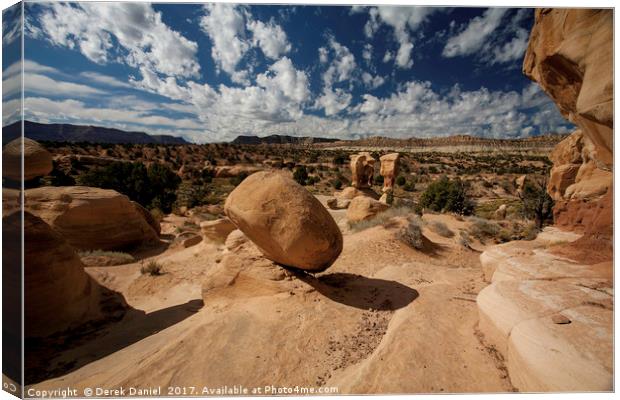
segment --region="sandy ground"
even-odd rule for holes
[[[477,251],[464,248],[457,244],[458,230],[465,223],[444,215],[426,215],[425,221],[440,220],[457,234],[452,238],[444,238],[424,227],[424,233],[433,244],[424,251],[414,250],[395,238],[396,225],[389,228],[378,226],[359,232],[345,231],[343,253],[331,268],[318,275],[288,275],[286,279],[276,282],[260,278],[232,283],[202,303],[201,287],[209,271],[222,260],[223,246],[205,242],[186,249],[172,248],[152,257],[163,264],[165,273],[160,276],[140,275],[140,263],[110,267],[89,267],[86,271],[104,285],[123,294],[131,309],[121,321],[109,324],[91,333],[65,341],[60,354],[48,360],[47,367],[31,378],[30,386],[38,389],[71,386],[81,391],[87,387],[136,387],[161,386],[165,396],[168,386],[193,386],[197,388],[242,385],[250,388],[272,386],[336,387],[341,394],[384,393],[501,392],[513,390],[501,358],[477,330],[478,313],[475,300],[477,294],[485,285]],[[342,223],[345,211],[334,211],[334,218]]]

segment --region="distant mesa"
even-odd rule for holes
[[[188,144],[191,143],[182,138],[169,135],[152,135],[142,132],[130,132],[117,129],[94,126],[63,124],[45,124],[28,121],[24,121],[24,136],[37,141],[64,142],[68,142],[72,143],[79,142],[104,143],[119,144],[123,143],[142,144],[154,143],[157,144]],[[21,121],[2,127],[2,136],[3,144],[15,139],[21,136]]]
[[[340,139],[314,137],[299,137],[284,135],[271,135],[263,137],[248,135],[239,135],[230,144],[249,145],[272,144],[302,144],[325,143],[331,143],[339,141]]]

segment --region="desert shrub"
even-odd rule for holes
[[[336,190],[340,190],[342,186],[342,181],[340,179],[336,179],[332,181],[332,185]]]
[[[395,217],[405,216],[409,217],[413,214],[413,210],[408,207],[391,207],[368,220],[353,222],[348,223],[350,228],[355,231],[359,231],[367,229],[378,225],[382,225],[386,226],[391,219]]]
[[[451,180],[444,176],[441,178],[431,183],[421,195],[418,206],[422,208],[427,208],[430,210],[438,212],[452,212],[464,215],[470,215],[474,207],[467,196],[465,184],[459,179]]]
[[[333,163],[339,165],[345,164],[348,160],[348,158],[347,154],[343,153],[338,153],[340,154],[336,154],[333,159]]]
[[[524,218],[534,220],[538,229],[542,228],[545,224],[553,221],[553,207],[554,203],[552,199],[546,191],[546,179],[539,185],[526,179],[522,192],[520,196],[522,201]]]
[[[413,219],[409,219],[407,225],[401,228],[397,233],[397,238],[409,246],[419,250],[423,248],[423,237],[419,219],[415,218]]]
[[[51,179],[50,180],[50,184],[53,186],[71,186],[75,185],[75,179],[58,168],[58,163],[55,161],[53,161],[53,168],[50,174]]]
[[[91,250],[89,251],[78,251],[78,255],[80,258],[93,257],[107,257],[111,263],[106,265],[119,265],[131,263],[135,261],[134,257],[130,254],[122,252],[114,251]]]
[[[434,221],[429,224],[430,229],[441,236],[448,238],[454,236],[454,232],[450,230],[446,224],[440,221]]]
[[[486,219],[475,217],[470,218],[471,223],[468,229],[468,231],[471,235],[481,241],[483,241],[486,239],[499,237],[498,236],[501,229],[500,225],[492,221]]]
[[[142,162],[114,162],[105,167],[93,169],[79,176],[77,181],[81,185],[115,190],[126,195],[146,208],[157,208],[169,213],[176,198],[176,191],[182,180],[170,169],[165,165],[154,163],[148,169]]]
[[[388,191],[386,194],[386,202],[388,205],[392,205],[394,202],[394,196],[392,191]]]
[[[378,185],[379,186],[383,185],[384,181],[384,177],[381,175],[376,175],[373,180],[374,185]]]
[[[142,275],[148,274],[152,276],[155,276],[162,275],[163,271],[163,266],[155,260],[151,260],[147,263],[142,265],[140,271]]]
[[[406,178],[404,176],[400,175],[396,178],[395,183],[400,186],[401,186],[405,185],[406,181]]]
[[[307,183],[308,177],[308,173],[304,165],[298,165],[295,169],[293,175],[293,179],[298,183],[301,185],[306,185]]]
[[[461,230],[459,232],[459,239],[458,241],[460,245],[464,247],[469,248],[471,243],[471,239],[467,231]]]
[[[415,186],[410,180],[403,185],[403,190],[407,191],[408,192],[412,192],[415,190]]]
[[[521,237],[525,240],[532,240],[536,239],[537,236],[540,231],[540,230],[535,222],[533,223],[529,223],[524,226],[521,231]]]

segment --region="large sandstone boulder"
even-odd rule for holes
[[[351,183],[353,187],[360,188],[364,188],[371,187],[374,176],[374,165],[376,161],[369,152],[361,152],[361,153],[350,156],[350,163],[352,174]]]
[[[145,218],[144,213],[138,210],[126,196],[112,190],[78,186],[66,187],[42,187],[25,191],[25,209],[41,218],[60,234],[73,246],[79,249],[90,250],[111,250],[124,249],[147,243],[154,243],[158,241],[158,234]]]
[[[556,201],[555,220],[577,220],[571,215],[562,215],[566,213],[584,214],[579,209],[594,202],[604,203],[603,197],[611,191],[613,159],[613,10],[609,9],[537,9],[523,65],[523,72],[538,84],[554,101],[563,115],[581,129],[559,144],[552,156],[554,165],[548,187],[550,194]],[[593,221],[587,217],[579,221],[579,225],[566,227],[589,230]],[[610,237],[612,222],[611,218],[600,232],[594,233]]]
[[[26,211],[24,215],[23,229],[24,239],[24,305],[25,337],[41,337],[75,328],[86,322],[111,318],[117,319],[123,316],[126,304],[121,296],[99,285],[84,271],[84,267],[74,250],[61,235],[56,232],[40,218]],[[16,212],[3,219],[3,236],[10,241],[14,241],[14,245],[5,247],[3,252],[20,252],[19,240],[20,224],[21,214]],[[4,254],[3,260],[17,257]]]
[[[236,226],[227,218],[216,219],[218,220],[206,221],[200,222],[200,226],[203,237],[210,240],[215,242],[219,242],[223,243],[231,232],[235,230]]]
[[[349,205],[346,216],[349,222],[359,222],[365,220],[371,219],[379,213],[389,208],[387,204],[365,196],[360,196],[354,198]]]
[[[225,202],[225,213],[236,226],[251,240],[256,244],[267,258],[281,264],[306,270],[321,271],[329,267],[336,259],[342,250],[342,235],[331,215],[321,203],[304,188],[282,172],[265,171],[252,174],[231,192]]]
[[[24,180],[28,181],[34,178],[48,175],[53,170],[52,159],[52,155],[42,146],[37,142],[28,138],[23,138],[23,144]],[[3,162],[3,177],[16,181],[21,181],[22,138],[17,138],[4,146],[2,154]]]
[[[157,221],[153,214],[138,203],[134,201],[131,201],[132,204],[137,211],[143,216],[146,221],[153,229],[158,235],[161,233],[161,225],[159,221]]]
[[[398,174],[399,159],[400,157],[399,153],[391,153],[380,157],[380,174],[384,177],[383,186],[383,192],[385,192],[393,190],[395,179]]]

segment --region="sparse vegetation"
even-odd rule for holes
[[[440,221],[433,221],[429,223],[429,228],[434,232],[444,237],[449,238],[454,236],[454,232],[450,230],[446,224]]]
[[[464,215],[469,215],[473,211],[473,207],[467,195],[465,184],[459,179],[451,180],[443,175],[440,179],[430,184],[420,197],[418,207],[425,209],[429,209],[436,212],[452,212]]]
[[[94,258],[105,258],[105,260],[102,260],[104,265],[108,266],[113,265],[118,265],[127,264],[135,262],[134,257],[130,254],[122,252],[116,251],[91,250],[89,251],[79,251],[78,256],[82,259],[87,259],[86,265],[95,265]]]
[[[409,218],[407,225],[399,230],[397,234],[397,238],[409,246],[419,250],[423,248],[424,243],[421,228],[421,223],[418,217],[414,218]]]
[[[158,276],[163,274],[163,267],[161,264],[154,260],[150,260],[145,264],[142,265],[140,270],[141,274],[145,275],[147,274],[151,276]]]
[[[468,229],[469,234],[475,238],[483,242],[488,239],[495,239],[500,234],[501,226],[495,222],[486,219],[475,217],[470,218],[471,223]]]
[[[391,219],[395,217],[400,217],[404,216],[409,217],[413,214],[413,210],[408,207],[392,207],[378,214],[374,218],[367,220],[361,221],[353,223],[349,223],[350,228],[355,231],[361,231],[378,225],[382,225],[386,226]]]

